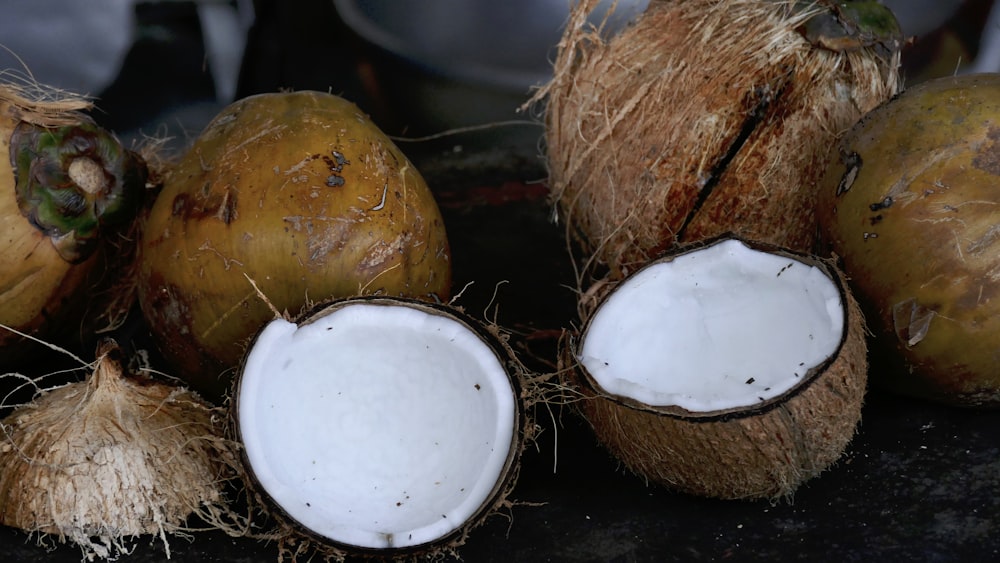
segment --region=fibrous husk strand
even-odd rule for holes
[[[574,7],[554,65],[554,77],[533,99],[545,101],[546,145],[552,202],[570,234],[581,242],[587,257],[608,265],[618,278],[680,242],[700,240],[726,232],[796,250],[810,250],[815,241],[813,186],[838,135],[865,113],[898,91],[898,50],[886,56],[868,47],[839,52],[815,46],[797,29],[822,9],[791,8],[794,2],[751,0],[652,0],[641,19],[609,38],[586,20],[598,2],[585,0]]]
[[[3,434],[0,462],[0,523],[79,545],[87,559],[116,557],[129,552],[131,539],[140,535],[159,536],[169,557],[168,534],[184,531],[187,518],[194,514],[221,526],[228,521],[234,534],[241,525],[241,517],[230,512],[222,489],[233,476],[235,449],[221,437],[220,415],[199,397],[183,388],[124,375],[116,345],[104,340],[92,372],[86,380],[41,392],[32,403],[19,407],[0,423]]]
[[[74,93],[45,86],[30,80],[20,79],[8,72],[0,72],[0,106],[5,118],[21,121],[44,127],[53,127],[77,124],[84,118],[82,112],[92,109],[93,105],[90,99]]]

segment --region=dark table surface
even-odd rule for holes
[[[570,408],[556,406],[536,412],[542,433],[522,457],[523,468],[512,497],[520,503],[476,529],[459,553],[467,561],[639,562],[677,561],[1000,561],[1000,413],[964,410],[892,395],[875,388],[869,390],[861,425],[842,458],[825,473],[803,485],[791,499],[776,501],[719,501],[672,492],[627,473],[598,445],[589,428]],[[543,166],[535,141],[542,132],[538,125],[512,125],[422,142],[400,142],[438,196],[452,243],[455,289],[468,285],[459,302],[473,317],[494,319],[511,333],[517,350],[535,370],[551,369],[558,332],[575,321],[574,280],[562,227],[551,222]],[[185,116],[187,126],[198,127],[215,113],[210,84],[203,79],[197,34],[177,33],[172,44],[141,44],[121,80],[106,93],[103,119],[118,131],[134,132],[168,118],[127,103],[136,92],[168,87],[166,79],[137,70],[144,58],[169,57],[182,85],[188,72],[192,87],[180,93],[161,92],[157,104]],[[344,73],[334,87],[327,72],[301,62],[304,49],[345,58],[344,43],[288,31],[288,19],[275,14],[254,29],[239,95],[283,87],[333,89],[365,106],[366,92],[354,74]],[[172,561],[275,562],[277,546],[208,530],[169,539]],[[48,539],[44,547],[21,531],[0,527],[0,561],[75,562],[81,559],[80,549]],[[162,561],[166,557],[159,539],[140,537],[125,561]],[[387,132],[399,126],[386,120]],[[323,11],[320,3],[303,3]]]
[[[719,501],[671,492],[625,472],[596,442],[588,426],[568,407],[537,410],[536,421],[543,429],[535,445],[524,451],[522,472],[512,496],[520,503],[474,531],[460,553],[466,561],[640,562],[645,561],[1000,561],[1000,443],[997,439],[1000,413],[962,410],[894,396],[871,388],[864,409],[862,423],[842,458],[827,472],[803,485],[791,499],[779,501]],[[537,167],[523,165],[524,175],[504,167],[493,170],[479,161],[477,174],[442,172],[441,208],[452,235],[456,288],[472,282],[459,301],[474,317],[494,319],[514,333],[512,340],[524,359],[541,371],[554,355],[556,333],[573,321],[572,275],[561,228],[551,223]],[[266,562],[278,559],[276,545],[229,537],[220,532],[196,532],[185,538],[170,537],[172,561]],[[0,527],[0,561],[72,562],[80,559],[80,550],[71,546],[39,547],[21,531]],[[162,545],[153,538],[137,538],[130,561],[161,561],[164,557]]]

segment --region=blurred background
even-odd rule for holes
[[[97,119],[126,138],[147,135],[168,136],[179,146],[195,135],[223,105],[243,96],[282,89],[318,89],[340,94],[359,104],[389,134],[422,136],[451,128],[538,117],[517,111],[534,87],[548,79],[552,58],[571,0],[511,0],[504,2],[464,0],[395,1],[391,0],[219,0],[134,2],[127,0],[2,0],[6,12],[0,23],[0,69],[9,74],[31,75],[37,82],[97,98]],[[896,13],[906,35],[912,38],[903,57],[907,84],[954,72],[1000,71],[1000,10],[993,10],[993,0],[885,0]],[[621,25],[644,8],[649,0],[618,0],[612,26]],[[532,143],[539,130],[511,127],[510,144]]]

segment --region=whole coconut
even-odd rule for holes
[[[828,247],[840,258],[875,336],[873,348],[882,367],[872,372],[872,382],[898,392],[952,404],[974,407],[1000,407],[1000,253],[1000,74],[943,77],[908,88],[898,97],[868,114],[840,141],[839,156],[831,161],[820,190],[818,215]]]
[[[273,316],[272,307],[296,313],[311,302],[368,293],[446,301],[451,281],[449,246],[440,212],[426,183],[404,154],[353,103],[331,94],[305,91],[256,95],[238,101],[221,111],[168,174],[145,227],[139,258],[140,306],[164,356],[175,366],[177,374],[207,396],[217,399],[228,389],[229,371],[237,367],[247,341]]]
[[[131,231],[135,230],[146,193],[148,170],[143,156],[125,149],[112,133],[99,127],[82,112],[92,107],[89,101],[69,94],[11,83],[0,85],[0,263],[0,323],[17,331],[0,330],[0,370],[30,369],[48,349],[28,336],[76,349],[93,345],[93,331],[115,323],[131,304],[134,294],[118,290],[118,284],[126,285],[135,246]]]
[[[552,81],[536,94],[536,100],[545,99],[546,144],[553,202],[571,234],[582,242],[586,256],[607,264],[618,278],[679,242],[695,241],[728,232],[792,249],[811,250],[815,240],[814,188],[838,134],[897,91],[900,37],[898,25],[889,10],[875,2],[804,2],[761,0],[653,0],[636,23],[609,37],[587,22],[597,3],[593,0],[576,4],[560,44]]]

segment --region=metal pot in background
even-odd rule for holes
[[[534,146],[541,134],[541,127],[501,123],[534,119],[518,110],[530,97],[534,88],[548,81],[552,71],[551,62],[570,10],[571,0],[431,0],[419,2],[402,2],[391,0],[332,0],[340,18],[358,37],[369,62],[365,87],[380,109],[388,114],[387,127],[405,135],[418,136],[471,126],[494,124],[507,142]],[[593,18],[602,17],[613,4],[617,4],[609,19],[610,29],[618,28],[643,11],[650,0],[602,0]]]

